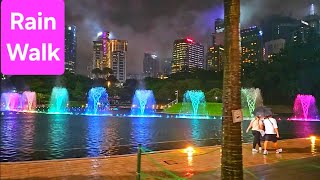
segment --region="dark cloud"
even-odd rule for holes
[[[215,18],[223,17],[223,0],[66,0],[66,23],[77,25],[78,31],[78,64],[80,74],[87,74],[86,68],[92,61],[92,41],[96,36],[99,31],[106,30],[111,31],[115,38],[128,40],[128,51],[127,64],[129,73],[137,73],[142,72],[142,67],[143,53],[147,51],[155,52],[161,58],[171,57],[173,41],[178,38],[187,36],[192,38],[206,46],[210,43],[210,35],[213,30],[213,22]],[[312,0],[282,0],[281,2],[277,0],[241,0],[241,25],[242,27],[258,23],[264,16],[272,14],[278,13],[300,17],[306,14]],[[317,0],[312,3],[320,3]]]

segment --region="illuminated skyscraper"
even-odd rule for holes
[[[113,75],[120,81],[118,82],[124,83],[126,80],[126,51],[113,51],[112,54],[112,65]]]
[[[93,41],[93,62],[92,69],[93,69],[97,68],[102,69],[105,67],[111,68],[111,53],[108,53],[109,32],[99,32],[97,36],[97,40],[95,41]]]
[[[214,45],[214,46],[209,48],[208,50],[206,60],[207,58],[207,64],[206,62],[207,68],[205,69],[209,70],[212,70],[216,72],[219,72],[223,70],[223,55],[224,49],[222,45]]]
[[[93,62],[92,69],[98,68],[102,70],[104,68],[109,68],[113,70],[114,75],[120,82],[124,82],[126,79],[126,61],[128,41],[125,40],[109,39],[110,32],[100,32],[97,36],[97,40],[93,42]]]
[[[258,62],[263,60],[263,43],[262,39],[263,33],[261,29],[256,26],[254,26],[249,28],[243,29],[240,31],[241,37],[241,51],[242,57],[241,55],[242,67],[242,74],[246,74],[249,68],[253,66],[256,66]]]
[[[241,60],[242,58],[242,63],[256,63],[261,60],[263,59],[263,44],[262,37],[263,33],[261,29],[256,26],[254,26],[249,28],[243,29],[239,32],[241,32],[241,51],[242,55]]]
[[[310,14],[303,19],[308,23],[309,27],[310,26],[314,28],[315,28],[315,29],[318,34],[320,34],[320,15],[318,14],[317,13],[315,9],[315,6],[312,4],[310,8]]]
[[[110,59],[112,59],[112,63],[111,65],[113,72],[114,76],[122,83],[124,83],[126,80],[126,69],[127,51],[128,41],[124,40],[119,40],[113,39],[108,41],[108,56],[110,53]]]
[[[225,32],[224,31],[224,20],[219,18],[218,17],[215,21],[215,33]]]
[[[188,39],[179,39],[174,41],[173,51],[172,66],[172,73],[183,72],[189,72],[193,70],[194,69],[203,69],[204,67],[204,46],[200,44],[195,42],[191,39],[187,38]]]
[[[161,73],[164,75],[170,75],[171,73],[171,67],[172,59],[170,58],[164,58],[166,59],[162,59],[161,64]]]
[[[146,53],[144,54],[143,67],[143,71],[145,76],[148,77],[152,77],[156,78],[159,75],[160,71],[160,63],[159,58],[155,55],[151,53]]]
[[[71,73],[75,73],[76,69],[77,48],[77,41],[76,30],[76,26],[72,25],[65,27],[65,70],[71,72]]]

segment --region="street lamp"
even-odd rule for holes
[[[177,104],[178,102],[178,90],[175,91],[176,98]]]

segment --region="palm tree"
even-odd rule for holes
[[[110,68],[106,67],[102,69],[102,74],[104,75],[106,79],[112,74],[113,74],[113,70]]]
[[[100,74],[101,76],[102,72],[101,69],[97,68],[95,68],[91,71],[92,73],[93,74],[94,74],[96,78],[98,78]]]
[[[224,0],[224,5],[225,45],[225,51],[224,67],[223,90],[223,128],[222,145],[221,168],[221,179],[243,179],[242,145],[242,134],[241,123],[233,123],[232,110],[241,109],[241,95],[240,91],[241,87],[241,73],[240,50],[239,23],[240,25],[240,0]]]

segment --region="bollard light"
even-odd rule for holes
[[[185,153],[192,154],[194,153],[194,148],[190,146],[185,149],[184,150]]]
[[[310,136],[311,143],[314,144],[315,144],[316,136]]]

